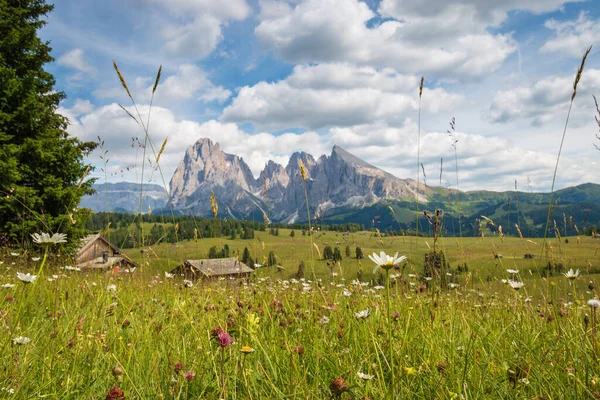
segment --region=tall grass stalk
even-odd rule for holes
[[[421,127],[421,113],[422,95],[424,83],[424,76],[422,76],[420,81],[419,90],[419,97],[418,120],[418,126],[417,149],[417,192],[415,198],[416,220],[416,236],[418,241],[419,229],[419,202],[420,180],[420,170],[421,166],[420,159],[420,149]]]
[[[568,125],[573,103],[577,93],[577,87],[582,75],[584,68],[586,59],[591,50],[592,46],[590,46],[585,52],[582,58],[581,64],[576,74],[573,86],[573,90],[570,102],[563,132],[554,170],[551,189],[549,197],[547,218],[544,231],[544,237],[541,252],[542,256],[546,246],[547,233],[553,208],[553,197],[555,184],[558,168],[560,158]]]

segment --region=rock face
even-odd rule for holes
[[[219,214],[222,218],[227,214],[235,218],[259,218],[264,211],[272,221],[298,222],[307,221],[305,192],[299,164],[301,159],[305,167],[308,176],[306,183],[311,213],[329,214],[339,207],[361,208],[384,199],[410,200],[416,197],[416,181],[397,179],[392,175],[365,162],[338,146],[334,146],[330,156],[323,155],[317,161],[312,155],[302,152],[293,154],[285,168],[270,160],[256,180],[242,158],[221,151],[218,144],[204,138],[188,148],[183,159],[179,164],[171,181],[171,199],[174,207],[187,213],[211,217],[210,195],[213,190],[219,206]],[[422,186],[419,195],[420,201],[426,201],[430,190]]]
[[[220,208],[219,214],[222,218],[228,215],[235,218],[248,218],[257,208],[261,210],[262,202],[252,194],[256,189],[256,182],[248,166],[240,157],[222,152],[218,143],[214,144],[210,139],[203,138],[199,140],[193,145],[188,148],[183,159],[179,164],[173,176],[170,184],[171,200],[174,207],[188,214],[207,216],[212,216],[210,197],[213,190]]]

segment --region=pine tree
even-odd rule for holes
[[[291,230],[290,235],[290,237],[293,237],[291,238],[295,237],[295,231],[293,230]]]
[[[83,225],[90,211],[76,209],[82,196],[91,192],[92,180],[80,181],[88,167],[83,163],[83,157],[96,147],[95,142],[81,142],[66,133],[67,119],[56,113],[59,102],[66,97],[64,93],[54,90],[55,78],[43,69],[45,65],[53,60],[49,43],[41,41],[36,31],[45,25],[44,17],[54,8],[43,0],[0,0],[0,230],[4,235],[3,240],[12,243],[30,242],[30,234],[34,232],[55,232],[66,233],[71,243],[75,243],[77,237],[83,235]]]
[[[332,257],[335,262],[340,261],[342,260],[342,256],[339,248],[337,247],[335,247]]]
[[[351,255],[351,249],[349,245],[347,245],[345,249],[345,253],[346,257],[350,257]]]
[[[333,257],[333,251],[331,247],[332,246],[325,246],[323,252],[323,259],[332,259]]]
[[[356,247],[356,252],[355,250],[356,257],[357,259],[361,259],[364,258],[364,255],[362,250],[361,247]]]
[[[303,261],[301,261],[299,265],[298,270],[296,274],[296,278],[299,279],[300,279],[304,278],[305,274],[305,265]]]
[[[248,265],[250,264],[248,262],[249,260],[251,258],[250,253],[247,247],[245,247],[243,251],[242,260],[242,262]]]

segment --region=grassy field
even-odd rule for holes
[[[5,333],[0,341],[0,398],[14,399],[37,398],[78,399],[82,398],[177,399],[352,398],[356,399],[409,398],[471,399],[596,398],[600,396],[595,309],[586,302],[596,296],[594,285],[600,258],[597,240],[585,237],[553,242],[549,259],[539,259],[540,243],[517,238],[445,238],[436,244],[445,250],[452,267],[466,263],[469,271],[453,274],[454,288],[440,288],[439,277],[427,282],[422,277],[422,256],[433,245],[432,238],[379,238],[364,232],[346,237],[330,232],[315,235],[314,240],[322,252],[325,243],[340,241],[343,254],[346,244],[362,247],[365,255],[383,250],[408,255],[408,263],[392,281],[389,299],[384,289],[370,282],[374,262],[344,257],[334,276],[313,246],[316,281],[311,280],[310,238],[281,229],[279,237],[259,234],[253,241],[216,239],[155,246],[141,262],[149,262],[133,274],[91,273],[61,270],[56,257],[38,274],[39,261],[32,261],[29,255],[0,254],[4,269],[1,276],[0,327]],[[181,279],[165,277],[164,272],[185,258],[204,258],[211,244],[221,248],[226,242],[234,253],[248,246],[256,260],[273,249],[285,271],[274,267],[258,269],[250,281],[229,280],[198,281],[188,288]],[[540,277],[548,260],[583,270],[577,279],[570,280],[555,272],[553,277]],[[300,259],[306,262],[306,280],[292,279]],[[39,275],[33,283],[25,284],[16,277],[18,271]],[[525,283],[518,291],[501,281],[510,277]],[[358,269],[363,269],[363,283],[355,281]],[[520,269],[519,275],[509,275],[506,269]],[[532,260],[522,258],[526,252],[538,256]],[[139,250],[131,250],[132,257],[141,257]]]
[[[304,260],[306,277],[312,277],[311,256],[314,261],[315,276],[322,279],[330,279],[332,266],[339,276],[350,280],[355,279],[360,269],[366,281],[372,277],[373,263],[367,258],[355,259],[356,247],[360,247],[365,256],[383,251],[389,254],[397,253],[409,257],[403,272],[414,274],[423,274],[423,256],[433,250],[433,239],[422,237],[381,237],[371,232],[357,232],[346,236],[337,232],[319,232],[314,235],[311,242],[310,236],[302,236],[300,231],[296,231],[294,237],[290,236],[291,229],[280,229],[279,237],[263,232],[257,232],[253,240],[218,238],[179,242],[176,246],[165,243],[152,246],[147,255],[142,255],[139,249],[129,249],[124,252],[140,264],[151,263],[151,270],[160,272],[173,270],[182,260],[208,258],[209,247],[216,246],[219,250],[226,244],[230,249],[230,255],[241,258],[244,248],[248,248],[252,257],[256,262],[264,264],[270,251],[275,253],[278,263],[283,269],[276,266],[256,270],[258,276],[286,279],[293,277],[297,272],[300,262]],[[437,243],[437,249],[444,251],[449,262],[455,273],[465,279],[467,273],[458,271],[458,266],[466,264],[471,281],[476,283],[491,279],[501,279],[506,277],[506,269],[518,269],[528,273],[529,278],[540,277],[548,263],[562,264],[563,273],[570,268],[580,269],[589,273],[600,273],[600,240],[589,237],[572,237],[548,240],[550,251],[541,253],[542,239],[524,239],[512,237],[501,238],[490,236],[472,238],[440,238]],[[343,259],[339,264],[324,260],[320,256],[327,245],[340,248]],[[345,255],[346,245],[350,247],[351,257]],[[525,254],[535,255],[533,259],[524,258]],[[503,257],[495,258],[495,253]]]

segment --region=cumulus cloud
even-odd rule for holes
[[[71,68],[83,73],[93,74],[97,71],[95,68],[88,64],[84,57],[84,52],[81,48],[76,48],[64,54],[58,58],[57,62],[58,64],[66,67]]]
[[[474,0],[455,0],[451,2],[443,0],[430,0],[426,2],[398,0],[382,0],[379,7],[379,12],[383,15],[401,20],[416,21],[421,24],[427,23],[438,32],[445,31],[454,35],[453,31],[473,32],[480,31],[489,27],[497,27],[506,20],[509,11],[524,11],[539,14],[559,10],[564,4],[578,2],[582,0],[530,0],[525,2],[520,0],[491,0],[486,1]]]
[[[331,128],[325,135],[313,132],[274,134],[266,132],[251,134],[232,123],[223,123],[213,120],[202,123],[177,119],[169,109],[156,107],[152,110],[151,134],[156,150],[168,135],[169,141],[160,160],[167,183],[188,146],[202,137],[207,137],[220,144],[223,151],[241,156],[257,177],[269,159],[285,166],[294,151],[306,151],[318,157],[322,154],[330,154],[332,145],[337,144],[366,161],[401,178],[414,178],[417,149],[417,129],[414,122],[406,121],[402,126],[392,127],[383,123]],[[515,146],[508,140],[476,134],[456,132],[460,186],[462,190],[482,189],[507,190],[513,187],[515,178],[523,184],[529,177],[533,189],[546,190],[551,182],[555,156],[539,151],[529,151]],[[139,126],[115,104],[90,109],[90,105],[83,101],[68,109],[58,109],[72,120],[68,132],[82,140],[96,140],[98,135],[102,138],[109,162],[107,170],[111,181],[127,180],[140,181],[143,149],[139,145],[143,140]],[[439,185],[439,159],[444,157],[444,171],[454,170],[454,150],[448,133],[424,132],[421,139],[421,158],[428,176],[427,185]],[[559,173],[559,186],[595,180],[594,160],[564,156]],[[153,171],[153,164],[146,166],[145,181],[150,178],[155,182],[162,183],[159,174]],[[455,175],[444,172],[441,185],[455,187]],[[90,156],[90,161],[98,165],[97,175],[103,165],[97,153]],[[146,162],[155,158],[147,147]],[[140,105],[141,114],[146,115],[149,107]]]
[[[330,139],[313,132],[306,132],[301,134],[287,133],[276,135],[269,133],[250,134],[242,130],[235,124],[224,124],[214,120],[202,123],[186,120],[178,120],[170,110],[162,107],[153,107],[150,125],[151,138],[157,150],[168,135],[168,142],[165,150],[161,157],[161,163],[165,179],[169,180],[187,148],[201,138],[206,137],[220,144],[223,151],[242,156],[256,177],[270,159],[285,165],[293,152],[299,149],[305,149],[318,154],[325,153],[330,147]],[[104,142],[104,150],[108,150],[107,157],[110,161],[107,169],[111,175],[111,180],[124,180],[139,181],[143,159],[143,149],[139,145],[144,142],[143,130],[115,103],[109,105],[85,110],[79,105],[69,108],[60,108],[58,112],[68,117],[71,123],[68,129],[70,134],[84,141],[96,141],[99,135]],[[155,160],[149,144],[146,149],[146,179],[153,175],[154,181],[160,181],[159,173],[153,172],[153,162],[148,168],[148,159]],[[99,157],[100,153],[90,155],[89,161],[99,166],[97,173],[103,166]],[[144,119],[147,115],[149,107],[141,104],[138,108]],[[137,115],[133,108],[127,108],[132,114]]]
[[[250,13],[251,9],[245,0],[216,1],[212,0],[173,0],[167,2],[163,0],[143,0],[144,3],[156,11],[155,17],[160,28],[155,31],[159,32],[158,41],[163,43],[165,51],[169,56],[183,59],[194,60],[205,58],[216,48],[223,38],[222,28],[232,21],[245,19]]]
[[[588,13],[582,11],[576,20],[564,21],[563,22],[552,19],[545,22],[545,27],[554,31],[554,35],[541,47],[540,51],[546,53],[561,53],[576,57],[581,57],[587,47],[595,43],[600,35],[600,20],[590,19]]]
[[[249,122],[263,129],[281,130],[297,127],[309,129],[317,129],[328,126],[347,126],[358,125],[385,119],[389,123],[401,123],[409,116],[413,116],[418,107],[418,89],[420,76],[404,75],[388,68],[379,70],[371,67],[358,67],[347,64],[322,64],[312,66],[296,66],[290,76],[283,80],[274,83],[260,82],[255,85],[241,88],[231,104],[224,109],[221,120],[225,122]],[[425,89],[423,96],[429,100],[423,104],[424,113],[436,113],[442,110],[456,107],[464,102],[464,96],[448,92],[441,88]]]
[[[437,7],[428,5],[415,6],[418,2],[401,2],[383,1],[379,11],[383,16],[393,17],[378,24],[371,24],[378,15],[363,2],[356,0],[305,0],[296,5],[290,4],[276,7],[270,2],[262,2],[261,21],[255,30],[256,37],[264,47],[273,50],[286,60],[297,63],[318,62],[348,62],[379,67],[389,66],[406,73],[432,73],[443,78],[481,77],[499,68],[507,57],[517,49],[511,35],[489,33],[487,29],[502,20],[498,15],[505,15],[506,11],[500,12],[490,11],[485,14],[493,14],[487,19],[478,19],[482,9],[474,2],[449,6],[445,2],[438,12],[432,12]],[[508,9],[524,9],[515,6]]]
[[[181,64],[178,68],[176,73],[170,75],[164,74],[158,87],[155,98],[156,104],[161,105],[170,104],[181,101],[194,100],[200,101],[206,103],[214,101],[221,103],[228,99],[231,95],[230,91],[220,86],[215,86],[200,67],[192,64]],[[128,85],[136,100],[141,103],[149,102],[154,84],[155,78],[145,77],[135,77]],[[126,94],[121,86],[109,88],[99,89],[93,92],[97,98],[114,98],[125,99]]]
[[[518,120],[526,120],[535,126],[542,126],[565,118],[573,90],[573,84],[574,76],[553,76],[541,79],[530,86],[522,86],[499,92],[494,96],[488,115],[490,121],[496,123],[506,123]],[[600,69],[585,69],[578,86],[577,105],[573,111],[574,115],[573,122],[577,123],[577,119],[589,119],[589,115],[593,115],[591,95],[600,91]]]

